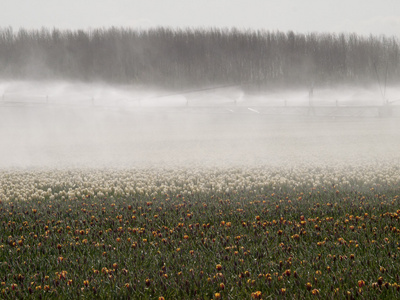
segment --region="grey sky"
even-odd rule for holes
[[[396,0],[251,0],[107,0],[0,0],[0,27],[12,26],[15,30],[21,27],[28,28],[54,27],[64,29],[86,29],[91,28],[117,26],[146,28],[160,26],[183,27],[230,27],[305,32],[354,32],[365,35],[372,34],[400,35],[400,1]]]

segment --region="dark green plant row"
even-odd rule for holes
[[[315,297],[326,299],[355,299],[398,298],[400,294],[399,261],[400,208],[398,195],[392,190],[367,190],[362,192],[319,188],[297,191],[285,185],[276,190],[266,185],[265,190],[230,194],[195,194],[190,196],[158,194],[154,197],[138,196],[94,199],[89,195],[73,199],[49,198],[28,201],[0,202],[0,292],[3,299],[55,298],[74,299],[112,298],[129,299],[249,299],[288,298],[305,299]]]

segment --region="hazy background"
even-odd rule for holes
[[[315,0],[245,1],[229,0],[199,1],[102,1],[0,0],[0,25],[2,29],[0,53],[0,168],[59,167],[89,167],[176,166],[195,167],[275,165],[284,167],[339,166],[380,163],[398,164],[400,157],[400,120],[396,115],[389,118],[379,118],[379,108],[385,100],[394,101],[391,105],[399,107],[400,91],[397,80],[400,76],[398,42],[400,30],[400,1],[325,1]],[[150,30],[160,26],[179,33],[171,46],[169,30],[163,31],[164,43],[158,44],[157,32],[149,41],[123,45],[124,37],[110,27],[124,28],[133,31],[141,29]],[[248,29],[273,33],[279,43],[274,54],[263,60],[265,67],[257,60],[266,53],[261,46],[261,56],[249,50],[256,50],[243,33]],[[188,28],[212,28],[218,37],[220,28],[238,28],[230,41],[234,47],[225,43],[223,37],[216,40],[194,38],[195,42],[204,41],[207,47],[184,47],[193,44],[181,30]],[[328,107],[322,114],[310,113],[310,86],[320,79],[324,85],[315,84],[312,100],[315,105]],[[201,91],[188,87],[200,81],[202,88],[229,83],[227,87]],[[244,87],[247,80],[259,82],[259,77],[269,79],[254,88]],[[137,49],[137,60],[128,60],[126,49]],[[142,78],[141,84],[132,84],[129,78]],[[321,33],[319,42],[313,38],[313,32]],[[129,72],[139,68],[140,72],[133,77]],[[390,83],[383,94],[385,77]],[[201,49],[200,55],[186,49]],[[290,89],[281,84],[282,80],[291,84]],[[133,68],[127,68],[127,62],[133,62]],[[340,107],[351,107],[344,112]]]
[[[397,165],[400,161],[400,117],[379,118],[377,107],[381,102],[379,87],[316,90],[313,98],[319,106],[326,106],[327,110],[315,115],[309,113],[308,100],[308,90],[275,91],[251,94],[234,87],[178,95],[155,89],[137,89],[127,86],[59,82],[27,81],[22,82],[3,82],[0,88],[5,94],[5,100],[0,102],[0,168],[59,168],[106,167],[119,168],[142,167],[216,167],[277,166],[286,168],[331,167],[344,167],[386,163]],[[340,106],[349,106],[344,112],[336,109],[333,99],[337,99]],[[387,95],[400,95],[400,89],[390,88]]]

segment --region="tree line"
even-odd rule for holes
[[[360,36],[356,34],[312,33],[301,33],[259,30],[245,31],[234,29],[174,29],[161,27],[147,30],[138,30],[126,28],[118,28],[83,30],[74,31],[53,29],[29,30],[22,29],[15,31],[11,28],[0,28],[0,77],[10,79],[64,79],[129,84],[149,85],[176,89],[225,85],[241,85],[256,88],[275,86],[293,87],[314,84],[328,85],[345,83],[352,84],[368,84],[386,80],[390,83],[398,83],[400,78],[400,64],[399,41],[395,37],[377,36]]]

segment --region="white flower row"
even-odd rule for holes
[[[380,162],[366,165],[352,166],[341,165],[335,166],[319,166],[303,165],[287,168],[275,166],[251,167],[228,167],[204,168],[200,167],[186,168],[142,168],[120,169],[74,169],[52,170],[4,170],[0,171],[0,201],[22,201],[34,199],[44,200],[48,199],[53,200],[57,198],[66,199],[90,197],[104,198],[119,197],[154,196],[161,194],[181,194],[186,196],[201,193],[262,193],[266,189],[283,188],[299,188],[310,189],[318,187],[359,190],[381,185],[390,188],[400,187],[400,168],[398,164]]]

